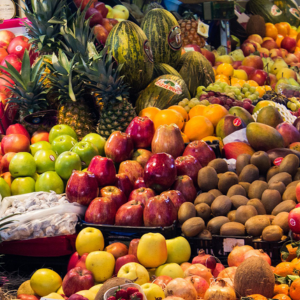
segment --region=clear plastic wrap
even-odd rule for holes
[[[276,87],[276,92],[281,94],[287,97],[287,98],[298,97],[299,99],[300,95],[300,87],[295,86],[290,84],[284,83],[279,83]]]
[[[144,300],[148,300],[147,299],[140,285],[133,283],[129,283],[127,284],[126,284],[114,287],[106,291],[104,295],[104,300],[106,300],[111,296],[113,296],[117,289],[122,288],[120,289],[125,289],[125,290],[129,287],[133,287],[137,288],[142,295]]]

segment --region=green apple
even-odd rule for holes
[[[65,180],[69,179],[71,175],[73,170],[81,170],[81,161],[79,155],[76,153],[68,151],[61,153],[57,158],[55,164],[55,170],[60,177]]]
[[[35,173],[33,177],[33,178],[36,182],[37,180],[40,175],[37,173]]]
[[[36,165],[37,170],[35,171],[40,174],[49,171],[54,171],[55,169],[55,162],[57,158],[57,157],[56,153],[52,150],[40,150],[35,153],[34,158]]]
[[[64,185],[63,181],[57,173],[53,171],[49,171],[42,174],[38,177],[36,182],[35,187],[36,192],[41,191],[48,192],[53,191],[57,193],[58,194],[60,194],[64,192]]]
[[[73,147],[77,142],[77,140],[72,137],[68,135],[61,135],[53,140],[52,145],[52,149],[59,155],[64,152],[67,151],[71,150]]]
[[[54,125],[56,126],[52,127],[49,133],[49,141],[52,145],[53,140],[57,137],[63,135],[69,135],[75,139],[77,142],[77,135],[73,129],[69,126],[64,124],[60,124],[58,125]]]
[[[28,176],[33,177],[36,171],[36,164],[34,159],[32,155],[26,152],[19,152],[12,158],[10,163],[9,166],[9,171],[14,178],[20,177],[24,177]]]
[[[90,166],[89,165],[93,157],[98,155],[99,154],[97,149],[95,145],[89,142],[85,141],[81,141],[74,145],[74,146],[71,151],[78,154],[81,160],[83,168],[84,167]]]
[[[177,278],[184,278],[184,274],[183,270],[179,264],[175,263],[168,263],[158,267],[155,271],[155,275],[156,277],[161,276],[168,276],[174,279]]]
[[[17,178],[12,181],[11,188],[12,195],[17,195],[30,193],[35,192],[35,180],[31,177],[21,177]]]
[[[30,146],[30,150],[32,155],[34,156],[37,151],[42,150],[51,150],[52,148],[51,144],[49,142],[45,141],[39,141],[41,142],[37,142],[31,145]]]
[[[168,254],[167,263],[176,263],[181,264],[181,263],[189,261],[191,254],[191,248],[189,243],[184,237],[180,236],[175,238],[166,240]]]
[[[0,178],[0,193],[2,197],[2,199],[6,197],[12,196],[11,195],[11,191],[10,187],[6,181],[1,177]]]
[[[105,156],[104,147],[105,147],[106,139],[101,136],[101,135],[94,133],[89,133],[91,134],[87,134],[82,140],[82,141],[86,141],[90,142],[96,146],[98,150],[100,156]]]

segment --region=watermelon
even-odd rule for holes
[[[189,91],[192,97],[195,97],[197,93],[197,87],[202,86],[208,87],[207,86],[215,81],[214,71],[209,61],[200,53],[196,51],[190,51],[183,54],[178,64],[177,69],[179,73],[187,84]]]
[[[180,58],[181,54],[181,46],[182,46],[180,26],[175,18],[171,13],[164,9],[157,8],[149,11],[145,16],[141,25],[141,27],[145,33],[148,38],[150,45],[152,49],[154,61],[156,63],[165,63],[175,67]]]
[[[298,8],[298,7],[293,1],[289,0],[282,1],[282,0],[277,1],[277,0],[273,2],[285,13],[287,20],[287,22],[292,26],[296,26],[297,28],[300,24],[300,14]]]
[[[148,85],[152,78],[154,65],[153,62],[153,58],[150,46],[146,36],[139,26],[130,21],[122,21],[114,26],[107,37],[106,44],[109,51],[112,51],[112,56],[116,59],[118,63],[123,64],[121,75],[124,75],[124,80],[130,87],[132,92],[137,93]]]
[[[153,79],[154,79],[162,75],[168,74],[175,75],[181,78],[182,78],[181,76],[174,68],[167,64],[161,63],[155,63],[154,66],[153,75]]]
[[[247,2],[246,7],[247,11],[254,15],[258,15],[262,16],[265,20],[265,22],[269,22],[275,24],[281,22],[286,22],[287,20],[285,13],[281,10],[272,2],[268,0],[249,0],[251,1]]]
[[[162,75],[152,81],[140,94],[136,102],[136,110],[138,114],[143,108],[149,107],[157,107],[161,109],[165,109],[173,105],[176,105],[185,98],[190,99],[190,94],[186,85],[183,79],[177,76],[173,75]]]

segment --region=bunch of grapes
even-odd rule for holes
[[[289,98],[294,97],[300,97],[300,90],[296,89],[283,89],[281,92],[283,95]]]
[[[299,103],[298,98],[294,97],[288,99],[289,101],[287,103],[287,107],[293,112],[299,113],[298,112],[300,109],[300,101]]]

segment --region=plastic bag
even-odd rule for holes
[[[248,143],[248,140],[246,134],[246,128],[233,132],[232,134],[231,134],[227,136],[223,139],[223,143],[224,145],[229,143],[236,142],[243,142]]]
[[[120,288],[125,290],[129,287],[134,287],[138,289],[139,291],[143,296],[143,300],[147,300],[147,299],[143,291],[143,290],[140,285],[133,283],[127,283],[129,284],[125,284],[111,288],[105,292],[104,296],[104,300],[107,300],[109,297],[114,295],[117,289],[118,290]]]

